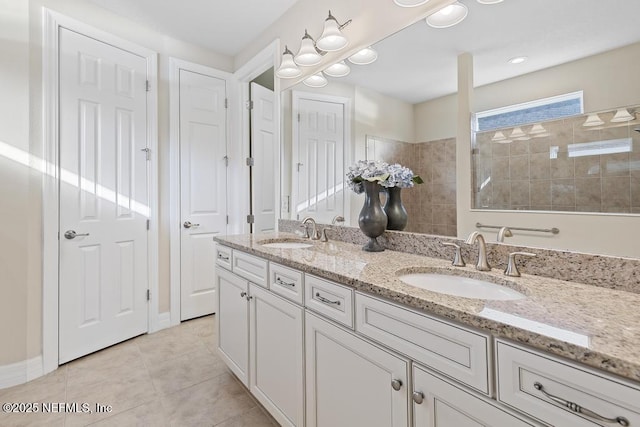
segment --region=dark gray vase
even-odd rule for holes
[[[387,226],[387,217],[381,205],[379,194],[381,187],[377,182],[364,181],[365,198],[364,205],[359,216],[359,226],[364,235],[370,238],[369,242],[363,246],[363,251],[376,252],[384,251],[384,247],[377,241],[377,237],[383,234]]]
[[[401,196],[401,187],[389,187],[387,190],[387,198],[383,209],[386,214],[388,219],[387,230],[402,230],[406,227],[408,218],[407,212],[402,203]]]

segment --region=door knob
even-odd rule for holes
[[[189,228],[196,227],[200,226],[200,224],[192,223],[189,221],[185,221],[183,225],[185,229],[186,228],[189,229]]]
[[[67,230],[64,234],[64,236],[65,238],[70,240],[80,236],[88,236],[91,234],[87,233],[79,234],[77,233],[73,230]]]
[[[412,395],[412,397],[413,401],[417,404],[422,404],[424,400],[424,395],[422,392],[418,391],[414,391]]]

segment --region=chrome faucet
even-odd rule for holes
[[[331,224],[334,225],[336,224],[336,222],[344,223],[345,222],[345,218],[344,217],[340,215],[336,215],[332,220]]]
[[[309,217],[305,217],[302,221],[302,225],[305,229],[306,232],[307,230],[307,225],[310,221],[312,225],[312,230],[310,236],[307,232],[307,237],[308,237],[312,240],[318,240],[320,239],[320,235],[317,226],[316,222],[313,218]]]
[[[479,249],[478,252],[478,260],[476,265],[476,269],[480,271],[490,271],[491,267],[488,263],[487,259],[486,246],[484,237],[477,231],[473,231],[467,238],[465,242],[467,244],[474,244],[477,240]]]
[[[500,242],[504,242],[504,238],[507,237],[513,237],[513,234],[510,228],[504,226],[499,229],[497,236],[497,241]]]

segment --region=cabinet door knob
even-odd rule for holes
[[[424,400],[424,395],[423,393],[418,391],[414,391],[412,395],[412,397],[413,401],[417,404],[422,404]]]
[[[241,292],[240,296],[243,297],[245,297],[246,299],[247,293],[247,292]]]
[[[402,387],[403,384],[401,380],[395,379],[391,382],[392,387],[395,391],[399,391]]]

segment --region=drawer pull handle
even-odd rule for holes
[[[223,253],[218,253],[218,259],[224,260],[225,261],[229,261],[229,257],[222,254]]]
[[[275,279],[276,284],[283,286],[294,287],[295,287],[295,283],[290,283],[283,281],[280,277],[276,277],[276,281]]]
[[[417,404],[422,404],[424,400],[424,393],[423,393],[419,391],[414,391],[412,395],[412,397],[413,401]]]
[[[315,295],[316,298],[320,301],[326,304],[331,304],[340,306],[341,304],[339,300],[337,301],[333,301],[323,297],[317,292]]]
[[[402,387],[403,384],[401,380],[395,379],[391,382],[392,387],[395,391],[399,391]]]
[[[538,382],[534,382],[534,388],[542,393],[554,402],[562,406],[566,407],[572,411],[603,422],[612,423],[616,423],[622,426],[627,427],[631,424],[629,422],[625,417],[607,418],[602,416],[575,403],[553,395],[545,391],[543,385]]]

